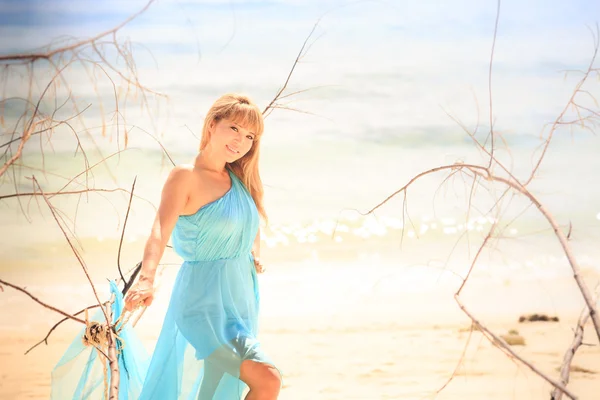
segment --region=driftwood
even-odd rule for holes
[[[565,352],[560,372],[561,381],[563,386],[568,385],[572,362],[577,350],[583,343],[584,328],[590,317],[590,310],[585,309],[578,320],[576,326],[572,343],[570,347]],[[555,388],[551,394],[551,400],[562,400],[562,392]],[[599,297],[596,294],[596,299]]]
[[[48,338],[61,323],[72,320],[90,327],[87,317],[88,310],[100,307],[106,321],[100,324],[100,332],[105,332],[106,348],[94,345],[103,360],[107,361],[110,372],[110,383],[106,388],[106,396],[111,399],[118,399],[119,372],[116,345],[116,332],[112,322],[112,299],[106,302],[101,301],[86,264],[75,243],[77,239],[73,231],[66,226],[63,213],[52,203],[53,197],[68,195],[86,195],[92,193],[126,192],[130,195],[127,215],[134,195],[134,187],[129,191],[123,188],[92,188],[88,186],[88,178],[94,167],[101,166],[109,159],[126,150],[128,133],[124,126],[119,108],[119,96],[117,86],[107,71],[111,71],[119,77],[127,88],[125,101],[130,94],[130,88],[134,88],[142,95],[142,104],[148,107],[146,94],[159,97],[165,97],[141,84],[136,77],[136,69],[132,54],[126,43],[120,42],[117,38],[118,31],[149,8],[155,0],[149,0],[143,8],[114,28],[88,39],[53,48],[49,45],[47,49],[32,53],[9,54],[0,56],[0,62],[7,77],[12,69],[25,68],[29,76],[29,90],[26,98],[5,98],[0,101],[0,112],[4,112],[7,102],[22,102],[26,105],[22,114],[17,120],[9,140],[0,145],[5,161],[0,168],[0,177],[5,178],[15,176],[14,169],[30,167],[18,162],[22,157],[26,143],[36,137],[40,137],[40,151],[43,159],[44,149],[49,146],[52,135],[60,127],[65,127],[73,133],[77,145],[75,151],[83,154],[85,167],[83,171],[67,179],[67,183],[59,190],[45,193],[34,174],[30,178],[33,184],[33,192],[20,192],[14,178],[14,192],[0,196],[0,200],[17,199],[25,216],[25,210],[21,202],[22,198],[41,198],[49,210],[86,277],[97,303],[84,308],[73,315],[39,299],[27,290],[4,280],[0,280],[1,284],[24,293],[40,305],[65,317],[51,328],[44,339],[29,349],[26,354],[42,343],[48,343]],[[95,73],[99,71],[112,83],[115,99],[117,138],[120,147],[120,134],[125,133],[124,148],[91,166],[88,160],[86,150],[71,123],[76,118],[85,126],[84,115],[91,105],[81,108],[72,97],[70,90],[66,101],[60,105],[56,104],[54,111],[49,114],[42,113],[40,105],[53,97],[57,98],[57,91],[60,86],[69,88],[67,69],[76,64],[83,66],[90,76],[90,85],[96,86]],[[48,63],[53,74],[36,101],[32,101],[35,65],[41,61]],[[123,67],[118,66],[118,59],[113,65],[103,54],[111,45],[125,62]],[[118,262],[118,271],[126,293],[137,275],[139,266],[127,282]],[[73,116],[59,120],[54,115],[69,103],[73,108]],[[106,131],[105,114],[101,112],[103,137]],[[84,187],[74,190],[68,187],[73,183]],[[76,180],[83,176],[85,184],[81,185]],[[100,62],[94,61],[91,56],[100,58]],[[85,320],[79,317],[83,313],[87,314]],[[4,118],[0,114],[0,119],[4,125]],[[41,141],[45,135],[48,141]],[[103,110],[102,101],[98,106]]]
[[[118,399],[120,376],[117,347],[118,336],[117,323],[113,323],[112,307],[114,296],[108,301],[101,301],[84,259],[74,243],[77,239],[74,230],[67,227],[60,211],[51,201],[58,196],[80,196],[92,193],[125,193],[130,195],[119,244],[117,262],[118,283],[123,284],[122,292],[124,296],[134,283],[141,269],[141,261],[129,273],[122,273],[121,254],[127,221],[134,197],[148,201],[135,195],[135,179],[130,190],[121,187],[109,188],[88,187],[88,177],[94,168],[106,165],[106,161],[127,150],[128,136],[134,128],[151,137],[161,148],[171,164],[176,165],[167,150],[156,136],[140,127],[127,127],[119,103],[118,89],[109,72],[117,75],[123,82],[128,97],[134,90],[141,95],[142,106],[148,110],[148,96],[167,98],[164,94],[156,92],[139,82],[132,52],[127,43],[120,42],[116,35],[119,30],[146,11],[156,0],[149,0],[143,8],[114,28],[90,38],[59,47],[31,53],[0,55],[0,64],[6,71],[12,68],[26,67],[29,72],[29,94],[27,98],[9,98],[0,100],[0,121],[4,123],[2,112],[9,101],[23,101],[27,106],[15,125],[10,139],[0,145],[6,160],[0,168],[0,178],[17,168],[31,168],[20,163],[26,143],[34,137],[40,137],[40,150],[43,157],[44,147],[50,142],[51,136],[59,127],[67,127],[74,135],[77,144],[76,151],[83,154],[85,167],[82,172],[67,178],[67,182],[58,190],[45,192],[34,175],[30,178],[33,183],[33,192],[19,192],[16,180],[14,193],[1,195],[0,200],[17,199],[25,216],[25,210],[21,203],[22,198],[41,198],[49,209],[84,274],[95,296],[96,303],[83,308],[74,314],[64,311],[38,298],[26,289],[0,279],[0,291],[4,290],[2,285],[24,293],[41,306],[56,312],[64,317],[50,328],[45,337],[26,351],[25,356],[41,344],[48,344],[48,339],[58,326],[67,321],[72,320],[87,326],[85,340],[95,347],[110,371],[110,382],[105,382],[105,397],[112,400]],[[79,135],[69,123],[76,118],[85,126],[84,117],[91,104],[81,109],[69,94],[64,104],[57,106],[53,113],[46,115],[40,111],[40,104],[57,93],[57,89],[61,84],[68,87],[67,68],[78,62],[89,72],[87,65],[91,66],[94,72],[99,71],[111,82],[114,90],[118,151],[107,156],[102,155],[93,138],[85,130],[102,159],[91,166],[88,160],[86,149],[82,144]],[[296,67],[308,50],[307,45],[317,27],[317,21],[304,42],[291,68],[283,85],[263,111],[265,118],[275,109],[285,109],[302,112],[280,101],[312,89],[286,93],[288,85]],[[35,103],[32,100],[33,65],[41,60],[48,62],[54,73]],[[105,48],[112,45],[124,62],[125,67],[119,67],[118,63],[110,62],[104,54]],[[101,308],[105,323],[90,323],[87,318],[88,311],[97,308]],[[73,115],[63,120],[54,119],[56,113],[70,101],[74,111]],[[101,346],[86,336],[90,329],[100,335]],[[106,117],[102,111],[102,136],[106,135]],[[99,58],[99,62],[85,56],[86,51]],[[95,86],[94,74],[90,74],[90,85]],[[81,185],[81,189],[70,189],[71,184]],[[78,182],[81,177],[85,177],[85,185]],[[41,139],[45,134],[48,141],[44,144]],[[120,142],[120,133],[124,135],[124,142]],[[143,309],[133,324],[142,316]],[[13,153],[12,145],[18,146]],[[78,317],[85,313],[85,319]],[[100,101],[101,112],[104,107]]]
[[[600,318],[591,291],[582,278],[581,271],[575,255],[569,243],[571,224],[566,235],[550,211],[528,187],[534,178],[542,162],[557,127],[561,125],[575,125],[588,129],[587,124],[596,125],[600,120],[600,110],[593,110],[579,104],[578,96],[591,94],[582,87],[594,73],[600,74],[600,70],[594,67],[599,46],[600,29],[596,27],[593,53],[587,69],[580,72],[582,76],[576,85],[567,103],[552,125],[550,131],[544,139],[541,152],[527,178],[523,180],[516,177],[494,154],[497,147],[496,134],[493,129],[492,80],[492,69],[494,48],[497,34],[500,5],[499,0],[489,68],[489,133],[485,142],[481,143],[460,121],[450,116],[470,137],[475,145],[488,159],[486,163],[479,165],[459,162],[449,165],[440,166],[417,174],[405,185],[362,215],[370,215],[397,195],[403,195],[402,227],[402,239],[404,235],[405,218],[411,218],[407,214],[406,204],[408,188],[422,178],[440,172],[449,172],[446,180],[458,173],[472,180],[467,210],[467,220],[471,212],[471,202],[477,187],[482,187],[482,182],[489,184],[500,184],[503,188],[503,193],[490,210],[489,214],[493,215],[495,222],[501,217],[500,200],[511,191],[528,199],[538,210],[553,230],[568,261],[576,284],[586,304],[586,309],[576,328],[573,343],[566,353],[562,365],[560,381],[549,376],[527,360],[515,353],[507,343],[470,312],[460,298],[460,293],[467,283],[481,253],[492,238],[496,238],[497,228],[496,223],[492,224],[459,288],[454,297],[459,307],[471,320],[474,327],[478,328],[491,343],[513,360],[517,360],[553,386],[552,399],[559,399],[564,394],[573,400],[578,397],[567,388],[569,370],[572,359],[582,340],[585,322],[591,318],[599,344],[600,342]],[[436,393],[442,391],[454,377],[464,357],[464,350],[454,373]],[[579,118],[572,120],[566,120],[567,110],[575,110]],[[492,145],[487,146],[489,138]],[[501,173],[495,173],[496,168]]]

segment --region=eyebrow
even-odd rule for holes
[[[232,121],[233,124],[240,128],[245,129],[245,128],[235,122]],[[247,131],[251,134],[256,136],[257,135],[253,132],[249,131]]]

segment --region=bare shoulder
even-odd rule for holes
[[[174,190],[179,190],[182,188],[188,187],[191,182],[194,178],[194,169],[193,165],[183,164],[176,166],[171,170],[167,179],[165,183],[165,190],[169,191]]]
[[[169,178],[184,179],[189,179],[193,176],[194,170],[194,166],[190,164],[180,164],[178,165],[177,165],[172,169],[170,173]]]

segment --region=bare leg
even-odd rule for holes
[[[225,371],[218,366],[215,363],[208,360],[204,360],[204,366],[203,377],[198,396],[198,400],[212,400],[218,386],[223,376]]]
[[[240,379],[246,383],[250,389],[249,393],[246,395],[245,400],[277,400],[281,387],[281,377],[277,369],[268,364],[267,364],[246,360],[242,362],[240,369]]]

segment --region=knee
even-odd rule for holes
[[[279,394],[282,384],[282,380],[280,375],[277,369],[271,366],[265,365],[260,368],[260,371],[252,385],[250,385],[251,389],[256,392],[261,394],[265,398],[272,399],[276,399]]]
[[[280,391],[282,384],[282,379],[280,374],[278,370],[271,366],[267,366],[263,372],[262,381],[265,392],[266,391],[273,395],[278,395]]]
[[[276,399],[280,391],[282,383],[282,379],[278,370],[274,366],[249,361],[242,362],[241,375],[242,380],[246,382],[253,393],[257,395],[260,394],[260,398],[271,399]]]

